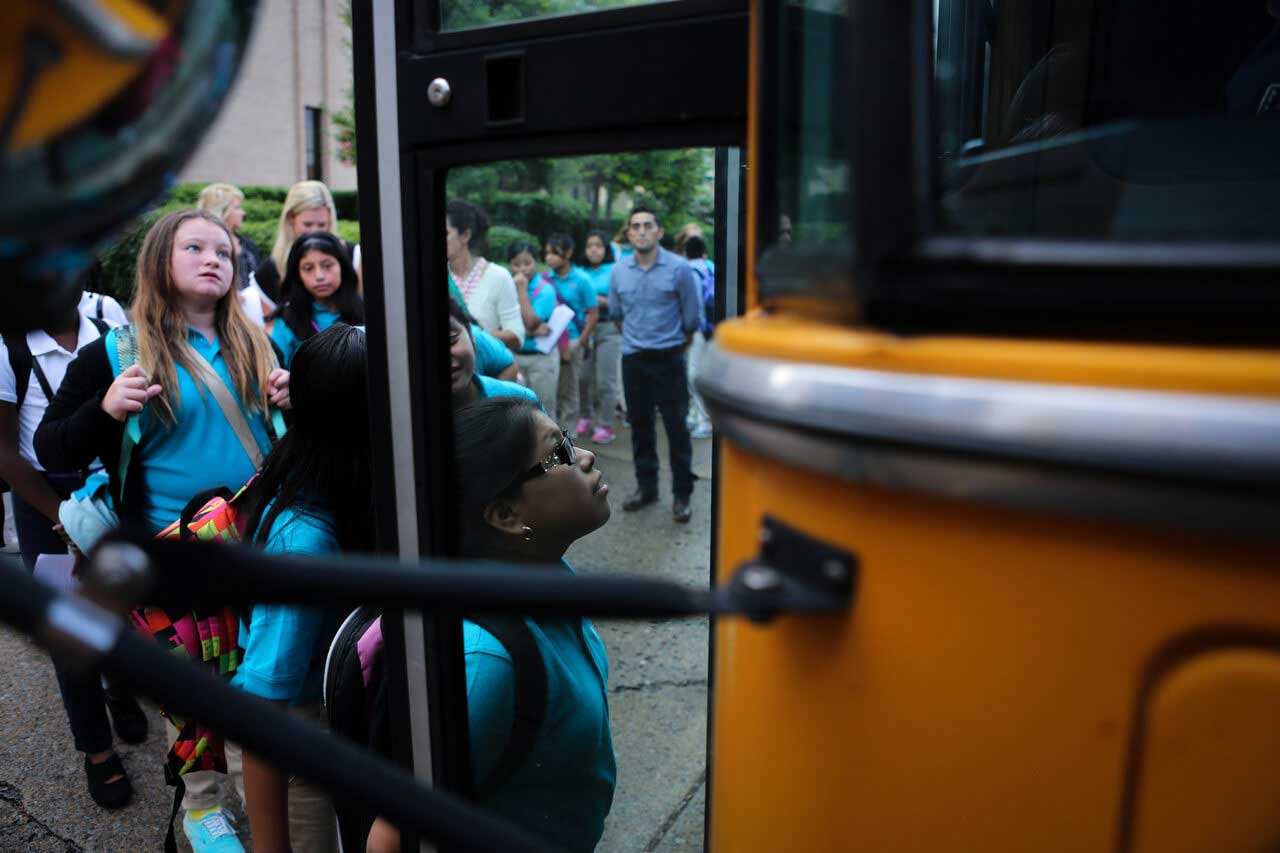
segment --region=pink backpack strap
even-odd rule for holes
[[[381,618],[379,615],[369,626],[357,642],[357,653],[360,664],[363,683],[366,689],[369,687],[375,662],[382,653],[384,643],[382,631]]]

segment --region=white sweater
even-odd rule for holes
[[[466,300],[468,310],[479,325],[486,331],[493,333],[501,329],[513,332],[522,344],[526,335],[513,279],[507,270],[495,263],[487,263],[486,267],[469,296],[462,287],[462,282],[454,278]]]

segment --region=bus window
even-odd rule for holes
[[[500,0],[496,2],[479,2],[475,0],[445,0],[439,3],[442,30],[461,30],[532,19],[597,11],[642,3],[669,2],[673,0]]]
[[[477,422],[476,412],[499,398],[536,398],[535,430],[550,431],[540,464],[552,467],[507,494],[520,501],[571,476],[562,468],[570,453],[589,480],[607,483],[606,522],[593,528],[591,501],[573,519],[547,518],[546,525],[568,525],[565,564],[578,574],[657,576],[699,586],[710,585],[714,470],[710,427],[695,397],[678,415],[691,455],[682,463],[670,449],[673,438],[666,421],[677,410],[661,402],[642,415],[639,390],[664,398],[688,388],[687,364],[701,352],[703,333],[697,334],[685,355],[641,363],[633,376],[631,340],[620,332],[612,272],[630,265],[657,240],[661,264],[693,272],[699,291],[737,268],[716,255],[726,236],[716,217],[715,152],[709,148],[497,162],[451,169],[448,174],[446,251],[451,292],[472,314],[470,354],[477,373],[455,397],[455,462],[465,480],[474,466],[476,429],[499,436],[506,406]],[[601,621],[593,626],[608,653],[606,730],[612,735],[612,755],[606,758],[594,742],[583,745],[560,721],[559,668],[577,649],[558,657],[556,628],[539,621],[536,635],[552,689],[542,734],[573,740],[564,747],[595,762],[577,790],[550,792],[595,817],[605,770],[617,769],[598,850],[671,849],[676,841],[701,848],[705,809],[709,636],[707,619],[622,623]],[[494,809],[573,850],[585,836],[551,834],[538,816],[555,778],[529,783],[489,802]],[[473,627],[464,625],[472,767],[482,767],[489,753],[476,686],[485,650]],[[546,563],[544,523],[525,519],[509,558]],[[499,558],[503,553],[477,553],[468,487],[460,487],[459,541],[466,555]],[[655,501],[627,510],[628,501],[642,492],[639,458],[647,454],[657,466]],[[689,487],[687,518],[677,519],[676,490]],[[481,460],[489,467],[503,464],[499,447]],[[554,515],[550,497],[527,512]],[[524,469],[508,471],[518,481],[534,470],[524,459]],[[454,327],[451,344],[462,347],[465,330]],[[627,226],[640,220],[658,227],[636,232]],[[580,725],[590,723],[580,709],[568,715]],[[653,444],[644,448],[639,430],[647,429]],[[655,287],[668,281],[652,266]],[[627,317],[638,326],[646,320],[639,311]],[[651,212],[633,217],[638,204]]]
[[[944,229],[970,234],[1154,240],[1274,240],[1280,223],[1280,171],[1273,156],[1280,143],[1280,29],[1275,6],[1259,0],[1232,0],[1216,4],[1143,0],[1097,0],[1068,4],[1029,0],[938,0],[935,5],[935,142],[941,165],[936,201],[939,223]]]
[[[809,0],[763,5],[763,55],[769,57],[762,71],[761,156],[773,160],[762,165],[776,179],[759,185],[761,217],[757,230],[765,253],[758,268],[760,297],[765,298],[814,289],[814,279],[801,274],[804,269],[815,267],[827,271],[836,280],[849,269],[852,207],[852,178],[849,164],[851,123],[848,108],[849,60],[847,3],[842,0]]]

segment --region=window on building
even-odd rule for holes
[[[323,114],[321,108],[308,106],[305,110],[305,141],[306,179],[324,181],[323,156]]]

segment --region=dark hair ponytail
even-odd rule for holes
[[[459,546],[462,555],[479,558],[498,556],[491,551],[495,533],[483,518],[486,507],[505,492],[513,481],[527,468],[535,447],[533,424],[536,404],[524,398],[496,397],[477,400],[458,408],[454,418],[454,491],[459,507]]]
[[[358,291],[358,279],[345,244],[332,233],[316,231],[303,234],[295,240],[287,258],[285,276],[280,291],[288,296],[281,317],[299,341],[304,341],[314,335],[312,298],[303,285],[298,269],[302,259],[307,252],[314,250],[335,258],[340,267],[340,284],[333,296],[334,306],[342,321],[351,325],[362,325],[365,321],[363,301]]]
[[[367,383],[367,349],[365,332],[343,323],[337,323],[303,343],[291,363],[290,396],[293,414],[293,424],[268,455],[261,470],[240,505],[256,543],[265,543],[278,516],[287,509],[315,516],[322,511],[333,514],[339,544],[343,550],[371,550],[373,546],[373,500]]]

